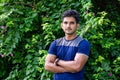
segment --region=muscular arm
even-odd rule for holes
[[[56,58],[56,56],[51,54],[49,54],[46,56],[45,63],[45,70],[47,70],[54,73],[62,73],[67,71],[62,67],[60,66],[56,66],[54,62],[55,62]]]
[[[76,55],[73,61],[69,61],[59,60],[58,65],[62,66],[66,71],[74,73],[80,71],[84,66],[88,59],[88,56],[84,54],[76,54]]]
[[[59,60],[58,65],[60,66],[56,66],[54,63],[56,59],[56,56],[54,55],[49,54],[46,56],[45,65],[45,69],[51,72],[56,73],[70,72],[73,73],[80,71],[84,66],[88,59],[88,56],[84,54],[76,54],[76,55],[73,61],[69,61]]]

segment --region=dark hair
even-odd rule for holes
[[[74,17],[76,21],[76,23],[79,23],[79,15],[77,11],[75,10],[68,10],[64,11],[64,13],[62,15],[62,22],[64,18],[67,17]]]

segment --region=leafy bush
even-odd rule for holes
[[[57,38],[58,38],[65,35],[64,34],[60,27],[61,19],[61,15],[63,11],[69,9],[73,9],[77,10],[80,14],[80,25],[81,25],[77,32],[79,36],[80,35],[87,39],[91,44],[91,52],[90,57],[86,65],[85,79],[88,80],[119,80],[120,78],[119,76],[120,70],[119,64],[120,60],[120,48],[119,50],[120,40],[119,35],[120,29],[120,13],[119,15],[120,10],[119,9],[120,1],[118,0],[107,1],[101,2],[101,0],[68,0],[62,0],[56,1],[48,0],[50,1],[40,0],[29,1],[25,0],[1,0],[0,3],[0,57],[0,65],[1,63],[0,72],[0,79],[3,80],[52,80],[52,73],[50,73],[44,70],[44,60],[47,53],[48,48],[51,42]]]

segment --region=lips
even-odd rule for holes
[[[65,29],[69,31],[73,29],[69,28],[67,29]]]

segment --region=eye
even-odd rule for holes
[[[64,22],[64,24],[67,24],[69,22]]]
[[[75,22],[70,22],[70,24],[75,24]]]

